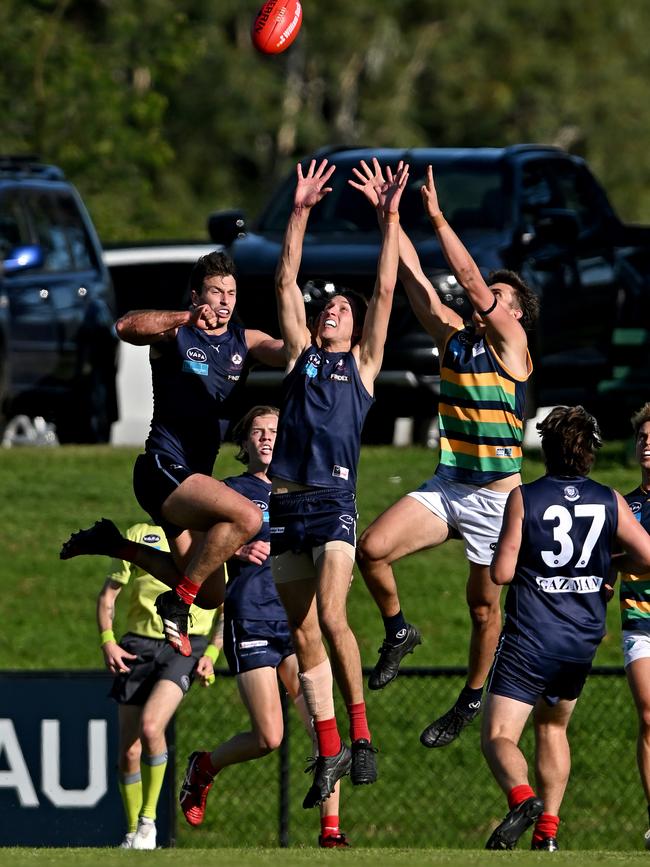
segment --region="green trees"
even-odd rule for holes
[[[543,0],[463,0],[359,0],[354,4],[338,0],[318,4],[305,0],[303,31],[286,55],[262,57],[251,46],[248,30],[260,0],[7,0],[0,7],[0,43],[3,59],[0,77],[0,153],[33,152],[62,165],[83,192],[104,241],[159,237],[204,237],[207,212],[222,207],[244,206],[251,214],[296,158],[327,143],[378,145],[499,145],[524,141],[554,142],[584,155],[604,182],[623,218],[650,222],[650,114],[646,92],[650,69],[650,5],[640,2],[566,0],[561,5]]]

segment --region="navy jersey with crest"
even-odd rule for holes
[[[155,349],[160,355],[151,359],[153,391],[153,415],[150,433],[145,446],[145,451],[162,454],[197,472],[211,474],[221,441],[221,424],[224,412],[224,403],[241,378],[248,349],[243,328],[231,324],[222,335],[209,334],[193,326],[181,326],[173,340],[155,344]]]
[[[291,372],[284,378],[283,401],[271,470],[273,476],[305,485],[354,491],[360,450],[361,432],[368,411],[374,400],[362,383],[355,358],[351,352],[328,352],[311,344],[299,358]]]
[[[506,596],[504,632],[525,650],[545,656],[579,662],[591,660],[605,632],[606,600],[605,585],[609,579],[612,550],[617,530],[618,508],[616,497],[611,489],[585,477],[546,476],[521,487],[524,511],[521,543],[515,576]]]
[[[272,575],[270,555],[262,566],[232,558],[227,563],[228,577],[225,600],[225,614],[230,620],[244,619],[251,620],[278,621],[287,620],[286,612],[278,595]],[[226,485],[248,499],[259,507],[263,515],[263,521],[260,531],[251,541],[270,541],[269,518],[269,500],[271,493],[271,484],[249,473],[244,473],[238,476],[224,479]]]

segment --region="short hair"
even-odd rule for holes
[[[268,405],[256,405],[249,410],[235,425],[232,432],[232,438],[234,443],[239,447],[239,451],[235,458],[247,466],[250,459],[244,445],[249,436],[255,418],[264,415],[272,415],[279,416],[280,410],[276,407]]]
[[[490,272],[487,279],[487,285],[491,286],[497,283],[504,283],[510,286],[514,291],[519,308],[522,312],[521,323],[525,330],[531,329],[539,315],[540,303],[539,298],[532,288],[515,272],[504,268]]]
[[[541,443],[548,473],[552,475],[588,475],[594,462],[596,451],[603,445],[599,427],[595,417],[588,413],[583,406],[577,406],[560,406],[553,409],[536,427],[541,436]]]
[[[218,276],[235,276],[236,272],[234,263],[228,254],[218,251],[214,251],[200,257],[191,270],[189,281],[189,289],[200,293],[203,287],[204,280],[209,277]]]
[[[639,431],[643,424],[650,421],[650,402],[646,402],[630,419],[635,437],[638,436]]]

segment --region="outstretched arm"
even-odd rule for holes
[[[527,344],[525,333],[520,323],[505,306],[497,302],[497,298],[485,281],[478,267],[458,236],[447,222],[440,208],[434,183],[432,167],[430,164],[427,170],[427,182],[421,189],[425,209],[434,227],[444,255],[454,275],[467,294],[474,309],[484,318],[489,335],[500,349],[508,347],[525,352]]]
[[[303,243],[310,211],[332,189],[326,185],[336,166],[328,166],[325,158],[317,168],[315,159],[311,161],[307,174],[303,176],[302,165],[297,165],[297,180],[293,208],[287,225],[280,259],[276,272],[276,295],[280,328],[284,342],[288,369],[290,369],[311,339],[307,323],[303,297],[297,282],[297,277],[302,256]]]
[[[246,341],[251,353],[256,360],[271,367],[284,367],[286,364],[286,356],[284,344],[282,340],[272,337],[264,332],[250,329],[246,329]]]
[[[523,500],[520,487],[516,487],[509,495],[506,504],[502,526],[496,550],[490,568],[491,581],[498,585],[510,583],[514,578],[522,537],[522,529],[524,513]]]
[[[147,345],[173,338],[180,327],[190,324],[194,325],[202,330],[207,330],[217,326],[217,317],[209,305],[204,304],[187,311],[138,310],[129,312],[116,321],[115,325],[118,336],[121,340],[134,345]]]
[[[386,170],[386,179],[375,188],[377,199],[377,211],[383,236],[374,291],[369,303],[359,347],[359,370],[362,381],[369,392],[373,392],[373,385],[381,367],[397,275],[399,255],[399,205],[402,193],[408,180],[409,166],[400,164],[394,177],[390,168]]]
[[[464,324],[462,318],[453,310],[442,303],[433,286],[422,270],[418,255],[412,243],[400,225],[399,230],[399,262],[398,275],[403,285],[413,310],[423,328],[433,337],[439,347],[442,347],[450,332],[462,329]],[[361,169],[353,168],[357,181],[350,180],[349,184],[362,192],[373,206],[378,207],[378,198],[376,190],[384,181],[383,173],[377,159],[373,158],[372,170],[364,160],[360,162]],[[383,231],[383,222],[379,218],[380,227]],[[403,165],[400,161],[398,171]]]

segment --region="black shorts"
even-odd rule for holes
[[[284,659],[294,653],[289,627],[287,621],[263,621],[240,619],[232,620],[226,616],[224,623],[224,639],[223,648],[231,673],[235,675],[265,667],[277,668]]]
[[[150,638],[128,632],[119,642],[120,646],[130,653],[138,655],[136,660],[124,660],[131,672],[116,675],[109,696],[113,698],[120,704],[144,706],[155,684],[162,680],[168,680],[178,685],[183,693],[187,693],[193,681],[196,665],[203,654],[208,642],[207,636],[190,636],[192,654],[189,658],[180,655],[162,639]]]
[[[133,473],[133,487],[136,498],[142,509],[151,516],[154,524],[162,527],[167,537],[172,539],[177,537],[185,530],[165,520],[162,515],[162,505],[173,491],[186,479],[196,472],[180,464],[165,456],[154,453],[146,453],[138,456],[135,463]]]
[[[357,515],[355,494],[351,491],[343,491],[331,488],[313,490],[271,495],[269,512],[271,529],[271,554],[275,556],[286,552],[299,553],[310,553],[313,549],[333,541],[344,541],[356,548],[356,531]]]
[[[579,697],[592,666],[592,661],[573,661],[541,656],[529,650],[524,650],[506,635],[502,633],[495,655],[494,661],[487,680],[487,691],[493,694],[508,697],[534,706],[541,696],[550,707],[556,705],[559,700],[573,700]]]

